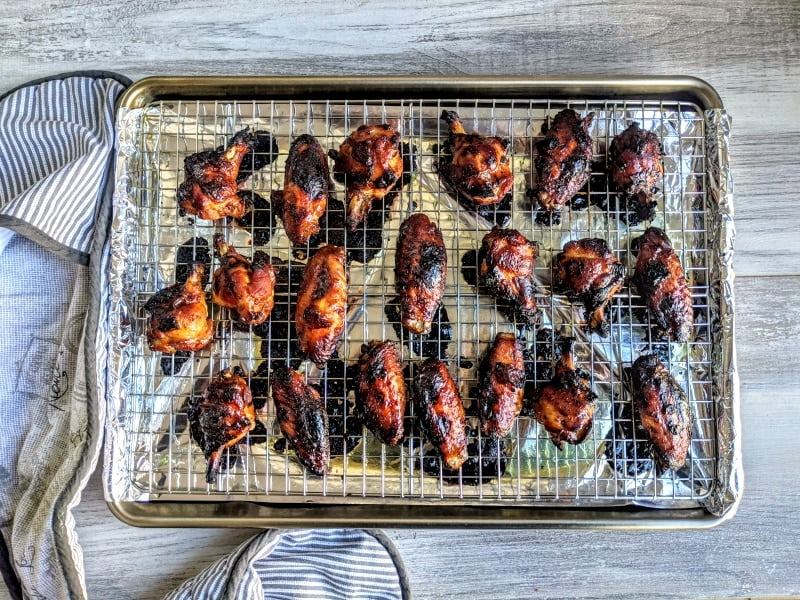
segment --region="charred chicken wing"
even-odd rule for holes
[[[685,462],[691,440],[692,418],[688,400],[684,391],[656,356],[651,354],[640,356],[633,364],[632,370],[633,384],[633,400],[634,410],[641,425],[652,443],[655,461],[664,469],[679,469]]]
[[[212,320],[209,316],[207,303],[202,281],[204,270],[202,263],[195,263],[192,271],[183,284],[176,284],[159,291],[150,298],[144,306],[144,310],[149,314],[146,332],[150,349],[168,354],[173,354],[179,351],[198,351],[210,345],[214,332]]]
[[[282,433],[296,453],[301,463],[311,472],[317,475],[322,475],[326,472],[330,459],[329,423],[324,401],[317,390],[306,382],[301,374],[286,367],[278,367],[273,370],[272,383],[272,395],[276,410],[277,419]]]
[[[632,249],[638,255],[633,280],[656,322],[659,329],[673,341],[684,342],[690,339],[693,327],[693,310],[691,294],[686,282],[680,261],[664,231],[652,226],[632,242]]]
[[[538,251],[538,246],[526,238],[516,230],[494,227],[483,239],[478,255],[478,284],[497,299],[509,303],[519,317],[528,324],[534,324],[538,319],[538,311],[535,298],[534,264]]]
[[[571,301],[581,301],[584,305],[588,322],[587,329],[606,337],[609,333],[609,326],[605,316],[605,310],[614,295],[622,288],[624,281],[624,268],[609,248],[605,240],[598,238],[586,238],[568,242],[556,258],[557,269],[555,286],[558,291],[566,293]]]
[[[444,148],[445,152],[439,171],[446,182],[458,193],[463,195],[479,205],[489,205],[499,203],[513,188],[513,175],[509,158],[507,154],[510,144],[508,140],[493,136],[484,136],[477,133],[466,134],[458,113],[444,110],[441,117],[449,126],[449,138]]]
[[[254,253],[252,262],[237,252],[226,242],[221,234],[216,234],[214,238],[215,246],[220,257],[221,266],[215,271],[212,288],[212,301],[233,311],[233,320],[244,325],[259,325],[268,319],[274,305],[274,291],[276,279],[275,270],[269,262],[266,254],[260,251]]]
[[[414,381],[414,395],[421,428],[425,436],[439,451],[446,467],[458,470],[468,457],[467,448],[467,436],[465,411],[457,388],[444,362],[434,358],[425,361],[419,368]]]
[[[508,433],[522,408],[525,378],[525,369],[522,347],[513,333],[498,333],[491,348],[482,362],[479,372],[479,380],[480,386],[478,394],[479,408],[483,434],[499,438]]]
[[[334,171],[337,180],[346,182],[346,198],[347,212],[346,223],[350,231],[354,231],[365,219],[372,206],[373,200],[380,200],[400,182],[403,172],[403,159],[400,150],[400,134],[388,124],[381,125],[362,125],[343,142],[335,158]]]
[[[574,341],[572,338],[565,340],[561,356],[556,364],[552,380],[536,393],[532,406],[536,418],[549,433],[554,444],[561,450],[563,442],[575,445],[580,444],[591,429],[595,407],[594,403],[596,396],[591,389],[588,373],[575,368],[572,349]]]
[[[625,131],[614,138],[609,147],[609,171],[612,179],[623,200],[626,209],[623,218],[629,225],[635,225],[644,220],[651,220],[655,214],[655,203],[652,197],[664,173],[661,143],[655,133],[641,129],[635,121]]]
[[[199,403],[190,404],[188,415],[191,426],[192,437],[201,447],[207,461],[206,481],[214,484],[219,469],[221,457],[226,449],[234,447],[256,426],[255,413],[251,392],[240,368],[236,367],[232,370],[228,368],[223,370],[208,384]]]
[[[345,248],[330,245],[322,248],[310,258],[306,266],[298,292],[295,310],[295,320],[299,346],[305,356],[321,367],[332,355],[344,330],[348,280],[346,268]]]
[[[395,261],[395,283],[401,310],[401,320],[404,327],[412,333],[423,334],[430,332],[434,316],[440,305],[446,282],[447,256],[441,231],[425,214],[417,213],[405,220],[401,225]]]
[[[398,445],[403,438],[404,432],[404,418],[407,400],[406,386],[401,363],[395,345],[390,342],[373,341],[362,346],[362,352],[358,365],[359,372],[357,381],[356,394],[361,420],[376,436],[382,442],[389,445]]]
[[[564,109],[555,116],[543,139],[536,143],[538,153],[535,160],[535,164],[539,180],[537,196],[541,208],[546,212],[555,213],[561,210],[566,204],[583,186],[590,176],[593,151],[589,129],[595,116],[593,112],[582,118],[572,109]]]

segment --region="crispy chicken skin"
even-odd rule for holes
[[[244,439],[247,434],[254,429],[256,423],[251,391],[239,366],[232,369],[226,368],[210,381],[204,392],[200,403],[190,404],[188,414],[193,438],[201,446],[207,461],[206,481],[214,484],[220,465],[220,460],[225,449],[231,448]]]
[[[317,475],[323,475],[327,470],[330,459],[329,423],[324,401],[317,390],[306,382],[301,374],[286,367],[278,367],[273,370],[272,381],[272,397],[275,404],[277,419],[282,433],[296,453],[301,463],[311,472]]]
[[[685,462],[691,441],[692,417],[687,396],[666,368],[654,354],[640,356],[632,365],[633,391],[633,403],[635,414],[650,440],[656,462],[664,469],[679,469]]]
[[[651,220],[655,214],[655,206],[653,195],[664,173],[662,146],[659,139],[655,133],[641,129],[638,123],[634,122],[623,132],[615,137],[610,144],[608,165],[610,174],[615,186],[625,199],[628,213],[625,218],[629,224],[634,225],[644,220]]]
[[[556,364],[552,380],[536,393],[532,406],[535,417],[549,433],[554,444],[561,450],[563,442],[575,445],[579,444],[584,440],[591,428],[593,420],[595,395],[591,389],[588,374],[575,368],[572,349],[575,341],[570,338],[565,340],[561,356]]]
[[[172,285],[157,292],[144,304],[144,309],[149,315],[146,332],[150,349],[168,354],[173,354],[179,351],[195,351],[203,349],[210,345],[214,332],[212,320],[209,316],[207,303],[202,281],[204,270],[203,263],[196,263],[185,283]]]
[[[449,126],[449,138],[445,146],[446,154],[440,166],[440,174],[456,191],[479,205],[489,205],[499,203],[513,188],[513,175],[509,158],[507,153],[510,145],[508,140],[494,136],[484,136],[477,133],[466,134],[457,112],[444,110],[440,116]]]
[[[344,176],[346,183],[346,200],[347,212],[346,223],[350,231],[354,231],[365,219],[372,206],[373,200],[381,199],[400,182],[403,172],[403,159],[400,150],[400,134],[388,124],[380,125],[362,125],[343,142],[335,158],[334,172],[339,180]]]
[[[225,240],[221,234],[215,234],[214,239],[215,247],[220,257],[221,265],[214,274],[212,289],[212,301],[221,306],[231,309],[233,320],[244,325],[257,325],[263,323],[269,317],[274,305],[274,291],[276,280],[276,274],[266,254],[260,251],[254,253],[252,262],[237,252]]]
[[[400,358],[394,343],[374,340],[367,344],[362,345],[356,391],[357,406],[363,423],[372,431],[381,442],[390,445],[398,445],[403,438],[404,432],[404,418],[407,401],[407,390]]]
[[[489,233],[485,235],[478,253],[478,284],[497,299],[507,302],[515,309],[515,313],[528,324],[536,323],[539,314],[535,298],[534,264],[538,251],[538,246],[524,237],[520,232],[512,229],[505,229],[495,226]]]
[[[605,309],[615,294],[620,291],[624,283],[624,267],[610,250],[606,241],[600,238],[586,238],[568,242],[563,246],[563,251],[556,256],[556,268],[555,289],[568,295],[571,301],[583,302],[588,320],[587,329],[607,338],[609,331],[609,326],[605,314]]]
[[[441,231],[424,213],[417,213],[405,220],[401,225],[395,261],[395,284],[399,299],[402,325],[411,333],[424,334],[431,332],[433,318],[440,305],[446,284],[447,266],[447,256]]]
[[[658,329],[667,335],[670,340],[681,342],[691,340],[693,325],[693,310],[691,294],[686,282],[680,261],[664,231],[655,227],[650,227],[640,237],[633,240],[631,247],[637,257],[633,280],[656,322]]]
[[[420,366],[414,379],[414,395],[421,428],[425,436],[440,451],[444,464],[451,469],[459,469],[468,457],[467,448],[466,415],[458,390],[444,362],[435,358],[430,358]]]
[[[514,334],[501,332],[496,335],[494,342],[481,364],[479,371],[479,386],[478,399],[482,434],[499,438],[507,434],[522,409],[525,378],[525,368],[521,344]]]
[[[550,213],[560,211],[566,204],[586,183],[590,175],[593,152],[589,129],[596,114],[590,113],[582,119],[574,110],[566,109],[558,113],[553,119],[543,139],[535,143],[538,153],[535,159],[535,164],[539,180],[536,196],[542,209]]]
[[[344,329],[348,281],[345,248],[330,245],[322,248],[308,260],[298,292],[295,310],[295,320],[299,346],[306,357],[321,367],[332,355],[340,339]]]
[[[295,139],[291,145],[286,163],[284,189],[272,193],[272,199],[278,212],[282,217],[285,231],[294,245],[305,245],[312,236],[320,232],[319,221],[327,209],[329,194],[330,176],[327,158],[318,142],[313,136],[305,134]]]

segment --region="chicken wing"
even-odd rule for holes
[[[360,419],[376,436],[382,442],[389,445],[398,445],[403,438],[404,432],[404,418],[407,400],[407,391],[402,366],[395,345],[390,342],[372,341],[361,346],[362,353],[358,364],[359,372],[357,381],[356,394]]]
[[[239,367],[225,369],[209,382],[199,403],[190,403],[188,413],[192,437],[202,449],[207,461],[206,481],[214,484],[220,465],[221,458],[225,449],[232,448],[244,438],[256,426],[255,413],[251,391]]]
[[[440,116],[449,126],[449,137],[444,147],[444,152],[439,168],[440,174],[449,186],[478,205],[490,205],[499,203],[513,188],[513,175],[508,154],[510,143],[507,139],[494,136],[484,136],[477,133],[467,134],[457,112],[444,110]]]
[[[345,248],[330,245],[322,248],[311,257],[306,266],[298,292],[295,310],[295,320],[299,346],[304,355],[320,367],[332,356],[344,330],[348,280],[346,265]]]
[[[335,157],[334,175],[337,180],[346,183],[347,226],[350,231],[354,231],[364,220],[371,208],[373,200],[381,199],[400,182],[403,172],[403,160],[400,150],[400,134],[388,124],[381,125],[362,125],[344,141]]]
[[[556,269],[555,286],[557,291],[565,293],[571,301],[583,302],[588,320],[587,329],[607,338],[609,331],[609,326],[605,314],[605,309],[615,294],[622,288],[624,281],[624,267],[610,250],[606,241],[600,238],[586,238],[568,242],[563,246],[563,251],[556,256]]]
[[[425,334],[430,332],[434,316],[440,305],[446,284],[447,256],[441,231],[425,214],[417,213],[405,220],[401,225],[395,261],[395,283],[401,310],[401,320],[404,327],[412,333]]]
[[[629,225],[635,225],[644,220],[652,220],[655,214],[655,205],[653,195],[664,173],[662,146],[656,134],[641,129],[638,123],[634,122],[623,132],[615,137],[609,146],[608,165],[610,174],[615,186],[622,196],[624,209],[623,218]]]
[[[633,240],[631,247],[637,258],[633,280],[656,322],[660,331],[666,334],[669,339],[680,342],[687,341],[691,338],[694,318],[691,294],[686,282],[680,261],[672,246],[667,234],[659,228],[650,227],[639,237]]]
[[[479,389],[478,393],[479,411],[483,434],[499,438],[507,434],[522,409],[525,378],[525,369],[522,346],[513,333],[497,333],[493,344],[481,364],[479,372]]]
[[[172,355],[178,351],[197,351],[209,346],[213,338],[214,330],[212,320],[209,316],[207,303],[202,281],[204,270],[202,263],[196,263],[184,284],[174,284],[155,293],[144,306],[144,310],[149,314],[146,333],[150,349]]]
[[[686,393],[654,354],[640,356],[632,365],[634,412],[652,444],[655,461],[664,469],[679,469],[685,462],[691,441],[692,417]]]
[[[435,358],[426,360],[419,368],[414,379],[414,394],[420,426],[425,436],[440,452],[445,466],[451,469],[459,469],[468,457],[467,448],[466,415],[457,387],[450,374],[445,363]]]
[[[478,255],[478,285],[497,299],[510,304],[517,316],[527,324],[537,323],[539,314],[535,298],[534,262],[538,252],[538,246],[524,237],[521,233],[515,230],[494,227],[483,239]]]
[[[536,393],[532,406],[535,417],[549,433],[554,444],[561,450],[563,442],[575,445],[580,444],[586,437],[592,426],[596,395],[591,390],[588,373],[575,368],[573,353],[574,339],[570,338],[564,341],[561,356],[556,363],[552,380]]]
[[[275,270],[269,262],[269,258],[264,252],[258,251],[254,253],[252,262],[237,252],[227,243],[221,234],[215,234],[214,239],[215,247],[220,257],[221,265],[215,272],[212,287],[212,302],[232,310],[232,320],[243,325],[259,325],[269,317],[274,305],[274,293],[276,278]]]
[[[306,382],[301,374],[286,367],[278,367],[273,370],[272,381],[272,397],[275,404],[277,419],[282,433],[296,453],[301,463],[311,472],[317,475],[323,475],[327,470],[330,459],[330,443],[329,424],[324,401],[317,390]]]

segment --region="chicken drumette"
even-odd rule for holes
[[[479,382],[480,386],[478,394],[479,408],[483,434],[499,438],[508,433],[522,408],[525,378],[525,368],[521,344],[512,333],[497,333],[493,344],[481,364],[479,372]]]
[[[434,316],[440,305],[446,282],[447,256],[441,231],[424,213],[417,213],[405,220],[401,225],[395,261],[395,283],[401,310],[401,320],[404,327],[412,333],[425,334],[430,332]]]
[[[392,342],[371,341],[368,345],[364,343],[358,365],[359,371],[356,390],[357,407],[361,420],[376,436],[382,442],[389,445],[398,445],[404,436],[404,418],[407,400],[407,391],[401,363],[395,346]]]
[[[664,173],[661,143],[655,133],[641,129],[635,121],[623,132],[615,137],[610,144],[608,166],[611,177],[622,198],[624,210],[622,217],[630,225],[635,225],[644,220],[652,220],[655,214],[655,205],[653,195]]]
[[[605,240],[598,238],[586,238],[565,243],[563,251],[556,256],[556,269],[555,287],[558,291],[566,294],[571,301],[583,302],[588,320],[587,329],[606,337],[609,333],[609,326],[604,311],[614,295],[622,288],[624,281],[624,267],[610,250]]]
[[[224,449],[232,448],[244,438],[256,426],[255,413],[251,391],[239,367],[223,369],[207,386],[199,403],[190,403],[188,414],[192,436],[202,449],[207,461],[206,482],[215,483]]]
[[[231,309],[233,321],[243,325],[259,325],[269,317],[274,305],[274,292],[276,277],[275,270],[269,262],[269,258],[264,252],[258,251],[254,253],[252,262],[237,252],[227,243],[221,234],[215,234],[214,239],[215,246],[220,258],[221,266],[215,271],[212,287],[212,301],[221,306]]]
[[[458,113],[444,110],[441,117],[449,126],[450,133],[439,168],[440,174],[448,185],[457,192],[479,205],[487,205],[499,203],[513,188],[513,175],[509,158],[507,153],[510,145],[509,140],[494,136],[484,136],[477,133],[466,134]]]
[[[362,125],[343,142],[335,156],[334,175],[337,180],[346,183],[346,200],[347,212],[346,223],[350,231],[354,231],[365,219],[372,206],[373,200],[380,200],[400,182],[403,174],[403,159],[400,150],[400,134],[388,124],[381,125]]]
[[[214,332],[212,320],[209,316],[205,293],[203,289],[203,280],[204,267],[202,263],[196,263],[184,284],[176,284],[156,292],[144,305],[144,309],[149,315],[146,332],[150,349],[168,354],[173,354],[179,351],[195,351],[203,349],[210,345]]]
[[[694,318],[691,294],[686,282],[680,261],[664,231],[655,227],[650,227],[639,237],[633,240],[631,247],[637,257],[633,280],[656,322],[658,329],[673,341],[684,342],[691,338]]]

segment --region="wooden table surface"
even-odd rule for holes
[[[622,598],[680,598],[800,595],[800,444],[798,440],[800,362],[790,349],[800,336],[800,243],[798,143],[800,139],[800,4],[795,0],[702,0],[698,2],[549,0],[484,3],[451,0],[443,2],[349,1],[337,3],[298,0],[261,11],[258,2],[235,0],[180,3],[169,0],[112,1],[86,0],[7,0],[0,5],[0,92],[37,77],[78,69],[111,69],[135,79],[156,74],[519,74],[685,74],[704,78],[718,90],[734,121],[731,160],[735,181],[737,339],[741,385],[745,494],[736,518],[708,531],[389,530],[408,567],[416,598]],[[156,599],[253,534],[253,530],[136,529],[117,522],[105,505],[96,474],[75,511],[91,599]]]

